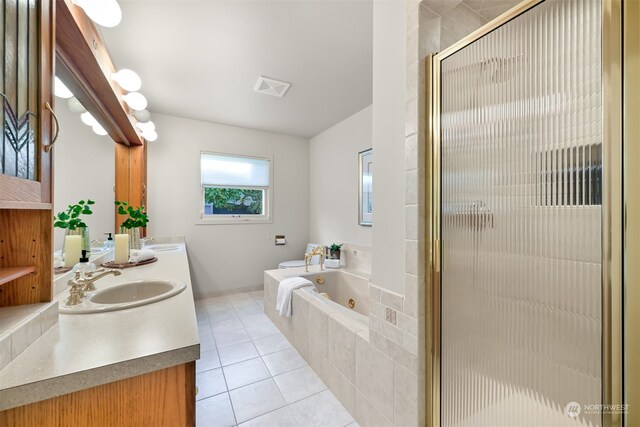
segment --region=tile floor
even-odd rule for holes
[[[256,427],[323,426],[332,427],[357,426],[352,417],[277,328],[263,312],[263,291],[258,291],[196,301],[196,307],[201,345],[201,358],[196,365],[196,380],[199,391],[196,406],[198,427]]]

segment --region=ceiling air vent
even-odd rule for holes
[[[262,76],[260,76],[258,80],[254,89],[256,92],[268,95],[279,97],[283,97],[292,84],[290,83],[276,80]]]

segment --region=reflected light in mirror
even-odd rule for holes
[[[126,102],[131,109],[139,111],[145,109],[147,105],[147,101],[145,97],[141,94],[137,92],[131,92],[123,96],[124,101]]]
[[[117,0],[72,0],[73,3],[82,8],[88,17],[97,24],[106,27],[114,27],[118,25],[122,18],[122,12]]]
[[[127,91],[132,92],[139,90],[141,88],[142,84],[141,80],[137,73],[131,70],[127,69],[122,69],[115,73],[112,73],[111,78],[123,89]]]
[[[54,93],[57,97],[65,99],[73,97],[73,93],[68,89],[60,79],[56,76],[55,78],[54,89]]]
[[[87,125],[92,127],[98,124],[98,123],[95,119],[89,112],[85,112],[80,116],[83,123]]]
[[[72,97],[68,99],[67,103],[70,110],[75,113],[81,114],[86,112],[87,111],[77,98],[73,97]]]
[[[102,136],[107,135],[107,132],[100,124],[96,123],[96,124],[92,126],[92,130],[98,135]]]

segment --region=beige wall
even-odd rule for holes
[[[344,242],[371,247],[372,227],[358,225],[358,153],[372,147],[372,107],[370,106],[351,116],[327,130],[312,138],[310,144],[310,241],[325,244]]]
[[[378,286],[399,293],[404,293],[404,243],[405,229],[404,140],[405,118],[405,77],[406,73],[405,44],[405,3],[397,1],[375,1],[373,11],[373,101],[372,110],[373,126],[374,172],[372,270],[371,282]]]
[[[90,198],[96,202],[92,215],[85,217],[92,239],[102,239],[106,238],[102,233],[114,231],[114,211],[113,207],[114,195],[113,191],[115,168],[114,142],[107,136],[96,135],[91,128],[82,123],[78,114],[72,113],[67,107],[65,101],[59,100],[56,111],[60,124],[60,134],[54,150],[54,214],[65,210],[69,204],[75,204],[80,200]],[[55,249],[61,249],[65,230],[55,229],[54,237]]]
[[[160,138],[149,146],[148,171],[148,201],[150,218],[149,235],[185,235],[187,244],[191,271],[196,296],[200,297],[262,287],[263,271],[274,268],[282,261],[302,259],[309,234],[309,145],[306,139],[212,123],[154,114],[154,118]],[[273,158],[273,224],[199,225],[201,196],[199,159],[201,150],[225,153]],[[274,246],[275,234],[286,234],[287,246]]]

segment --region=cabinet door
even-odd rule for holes
[[[49,0],[0,0],[0,49],[4,54],[3,66],[0,70],[0,208],[29,208],[46,209],[52,200],[51,187],[52,152],[45,148],[52,143],[52,130],[56,131],[52,113],[53,106],[52,85],[54,45],[53,30],[53,2]]]

